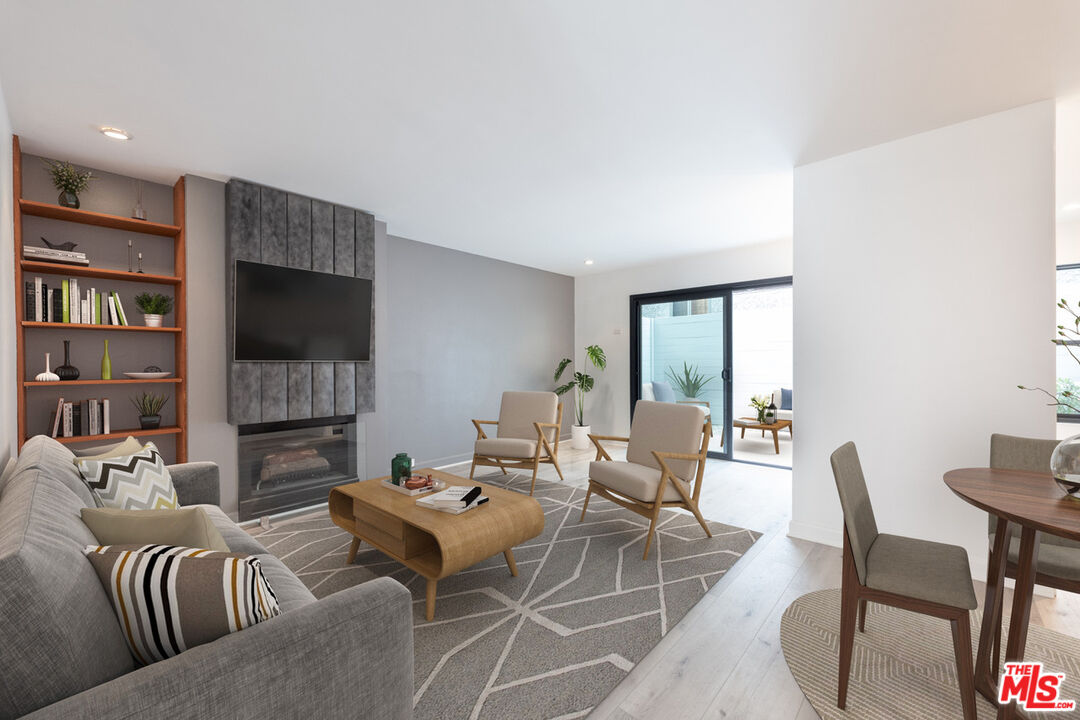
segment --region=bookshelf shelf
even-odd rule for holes
[[[65,208],[55,204],[23,198],[23,166],[19,138],[12,135],[12,156],[14,213],[15,309],[16,315],[18,435],[21,444],[34,435],[52,430],[38,426],[41,404],[51,400],[54,406],[65,386],[102,387],[100,394],[114,405],[119,402],[125,403],[129,389],[121,386],[165,385],[173,388],[171,402],[176,417],[173,425],[152,430],[132,429],[103,434],[55,438],[63,444],[98,443],[128,437],[175,436],[175,463],[187,462],[187,410],[186,281],[185,184],[183,176],[172,187],[173,224],[157,223],[80,209]],[[91,379],[45,383],[28,379],[27,333],[45,330],[159,333],[172,345],[172,362],[159,362],[174,368],[174,377],[148,380],[121,378],[109,380]],[[48,275],[76,278],[93,278],[142,284],[172,286],[174,327],[123,326],[27,321],[25,282],[33,279],[33,275]],[[172,246],[172,274],[148,274],[85,266],[46,262],[23,257],[23,220],[26,215],[122,231],[165,237]],[[85,349],[95,341],[81,332],[71,338],[72,347]],[[113,341],[134,346],[149,341],[129,337]],[[110,243],[113,238],[107,234],[96,242]],[[30,399],[35,409],[31,412],[27,405]],[[123,236],[116,235],[117,242],[124,242]]]
[[[36,261],[22,260],[20,264],[23,271],[57,275],[96,278],[144,283],[176,285],[182,281],[180,277],[95,268],[87,266],[69,265]]]
[[[53,204],[18,198],[18,204],[22,214],[115,229],[167,237],[177,237],[181,231],[181,226],[156,223],[79,209],[68,208]]]
[[[86,380],[51,382],[25,381],[22,385],[27,388],[61,388],[69,386],[94,386],[152,384],[176,384],[183,381],[179,378],[174,377],[161,379],[138,379]]]
[[[103,331],[120,331],[125,332],[129,331],[152,332],[180,333],[183,328],[175,327],[159,327],[108,325],[99,325],[83,323],[57,323],[26,321],[21,321],[21,327],[28,328],[78,330]]]
[[[59,442],[65,444],[73,444],[91,442],[97,442],[110,440],[123,439],[129,436],[139,437],[165,435],[180,434],[184,431],[179,427],[173,426],[171,427],[162,427],[151,430],[135,429],[123,430],[106,434],[86,435],[71,437],[60,437],[54,438]]]

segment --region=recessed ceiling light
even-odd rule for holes
[[[594,264],[594,261],[591,259],[586,259],[585,258],[584,263],[586,266],[590,266]]]
[[[112,139],[124,141],[131,139],[131,135],[124,130],[112,127],[102,127],[99,132]]]

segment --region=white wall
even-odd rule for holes
[[[586,398],[585,423],[592,425],[594,432],[620,434],[628,433],[630,421],[630,396],[629,297],[634,294],[672,290],[792,275],[792,244],[790,239],[783,239],[603,273],[580,276],[575,280],[575,367],[582,369],[584,345],[599,344],[607,352],[608,368],[597,375],[595,388]]]
[[[14,245],[12,163],[12,130],[3,95],[0,87],[0,354],[0,448],[0,470],[8,459],[17,453],[17,418],[15,325],[14,292]]]
[[[984,572],[987,550],[986,515],[951,494],[941,479],[947,469],[987,465],[991,432],[1054,438],[1054,415],[1036,395],[1019,391],[1016,384],[1054,386],[1054,357],[1049,343],[1054,327],[1054,103],[1041,102],[885,144],[795,169],[794,283],[796,412],[800,434],[794,446],[793,507],[790,535],[839,545],[842,519],[828,454],[848,439],[857,443],[881,531],[966,545],[975,574]]]

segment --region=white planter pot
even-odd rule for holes
[[[144,314],[144,325],[147,327],[162,327],[163,315],[157,314]]]
[[[591,432],[591,426],[585,426],[573,425],[571,429],[571,446],[573,449],[584,450],[589,448],[591,443],[587,435]]]

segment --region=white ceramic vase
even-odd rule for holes
[[[584,450],[589,448],[590,442],[588,436],[591,431],[591,426],[573,425],[571,429],[571,446],[573,449]]]
[[[159,314],[144,314],[144,323],[146,327],[162,327],[163,316]]]

